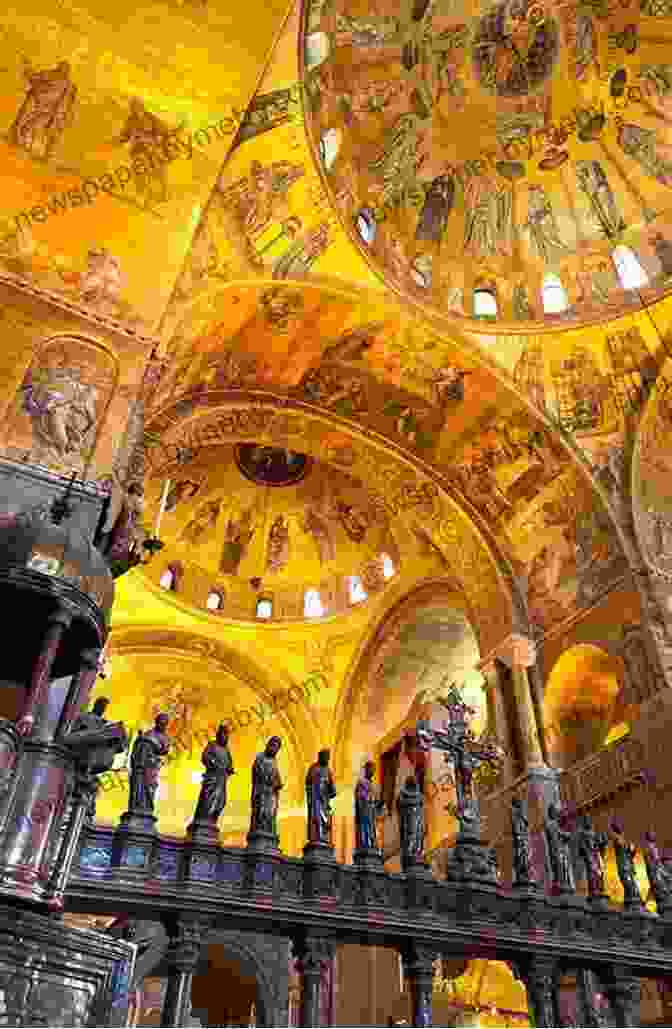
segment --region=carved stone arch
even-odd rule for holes
[[[147,431],[157,442],[148,455],[150,474],[158,479],[171,478],[183,451],[243,441],[255,441],[297,450],[349,473],[365,483],[370,493],[379,498],[389,516],[421,525],[445,557],[455,575],[459,576],[474,612],[474,627],[483,653],[493,650],[514,628],[522,633],[529,629],[525,603],[510,562],[504,554],[485,521],[469,501],[446,482],[441,473],[384,436],[306,403],[265,391],[217,390],[176,402],[153,415]]]
[[[447,610],[462,611],[475,633],[474,619],[475,615],[460,583],[452,579],[432,579],[421,583],[394,602],[372,626],[351,658],[337,703],[334,720],[336,748],[334,756],[334,765],[337,776],[349,776],[351,772],[348,759],[348,750],[355,711],[358,700],[374,661],[381,656],[387,643],[395,637],[395,631],[413,620],[414,613],[430,607],[445,606]]]
[[[269,937],[259,933],[228,930],[223,928],[212,928],[202,942],[200,963],[202,967],[207,964],[207,948],[212,944],[221,945],[228,956],[240,963],[243,970],[253,977],[257,984],[257,1025],[269,1027],[287,1024],[289,981],[290,947],[289,941],[275,936]],[[168,937],[161,923],[154,923],[147,935],[147,944],[136,965],[133,988],[138,989],[146,977],[163,977],[167,973],[163,963],[168,945]]]
[[[304,701],[293,702],[284,710],[280,710],[274,699],[280,688],[301,697],[301,689],[285,672],[276,668],[266,669],[260,661],[240,652],[225,642],[181,629],[149,626],[121,626],[111,630],[108,654],[126,654],[156,656],[157,652],[178,655],[202,664],[212,672],[225,671],[253,690],[276,716],[301,767],[308,767],[319,744],[319,726],[312,710]],[[286,784],[287,799],[293,804],[302,804],[304,799],[302,777]]]

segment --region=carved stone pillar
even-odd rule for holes
[[[533,1025],[539,1029],[543,1027],[556,1027],[561,1024],[558,1013],[557,996],[557,965],[551,960],[535,958],[515,966],[514,971],[517,977],[523,981],[527,991],[529,1011]]]
[[[488,729],[498,740],[504,750],[500,786],[507,786],[514,777],[514,763],[512,751],[512,733],[504,700],[497,662],[492,659],[479,666],[485,680],[483,687],[486,698],[488,717]]]
[[[508,664],[511,670],[520,730],[523,746],[523,758],[526,770],[545,766],[540,739],[540,729],[532,696],[528,670],[536,662],[536,648],[533,641],[519,634],[512,634],[501,654],[501,658]]]
[[[165,959],[168,967],[168,979],[166,992],[160,1023],[162,1027],[178,1027],[185,1026],[190,1012],[191,1000],[191,989],[194,972],[200,956],[203,937],[208,925],[198,920],[177,918],[166,922],[165,927],[169,937],[169,944]]]
[[[63,607],[58,607],[47,620],[47,628],[38,657],[33,668],[28,693],[23,706],[21,714],[17,722],[17,728],[20,734],[25,736],[33,733],[36,723],[39,727],[40,718],[46,703],[51,671],[63,636],[72,622],[72,613]]]
[[[589,969],[584,968],[578,970],[576,974],[577,998],[577,1011],[580,1024],[588,1029],[601,1029],[603,1022],[601,1017],[598,986],[593,972]]]
[[[412,1006],[412,1026],[417,1027],[428,1027],[433,1025],[432,1012],[432,997],[434,973],[433,965],[439,955],[430,948],[410,942],[403,945],[401,951],[405,976],[409,982]]]
[[[56,735],[67,733],[78,715],[87,704],[89,696],[98,676],[101,649],[90,648],[82,651],[80,657],[80,669],[73,677],[68,692],[59,723]]]
[[[628,968],[616,967],[603,979],[604,989],[614,1016],[614,1024],[619,1027],[638,1027],[640,1023],[641,981],[632,975]]]
[[[334,953],[334,942],[329,937],[310,934],[303,934],[292,942],[301,980],[300,1027],[318,1027],[322,1026],[321,1015],[321,986],[328,967],[333,961]]]

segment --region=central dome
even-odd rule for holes
[[[671,188],[672,184],[672,64],[665,63],[668,47],[662,6],[652,0],[579,4],[532,0],[501,0],[491,4],[454,0],[334,0],[334,4],[306,0],[303,54],[307,125],[318,165],[345,226],[376,271],[397,291],[435,314],[489,320],[528,332],[535,322],[578,323],[609,317],[651,301],[667,290],[672,272]]]

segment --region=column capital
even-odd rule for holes
[[[414,979],[429,977],[433,980],[434,970],[434,964],[440,955],[434,948],[411,941],[403,944],[400,948],[405,974]]]
[[[488,678],[496,660],[500,660],[509,668],[518,667],[527,668],[535,664],[537,660],[537,646],[534,640],[528,635],[518,632],[512,632],[492,651],[477,665],[478,669]]]
[[[200,956],[204,938],[210,926],[209,922],[203,919],[179,918],[167,919],[164,924],[169,940],[166,956],[166,962],[172,969],[181,972],[189,972],[194,969]]]
[[[321,934],[303,933],[293,938],[292,943],[294,955],[298,962],[302,974],[321,974],[323,968],[333,960],[335,949],[335,940],[329,936]]]

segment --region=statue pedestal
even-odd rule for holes
[[[219,849],[219,836],[216,823],[205,821],[198,821],[193,823],[187,828],[184,852],[184,861],[182,874],[185,880],[214,882],[216,878]]]
[[[202,844],[210,846],[217,846],[219,843],[219,831],[216,823],[209,821],[200,820],[192,822],[187,828],[186,833],[187,839],[196,844]]]
[[[248,851],[262,852],[267,853],[280,853],[279,842],[279,838],[277,834],[270,833],[258,831],[250,831],[247,835],[247,847]]]
[[[467,833],[458,833],[455,846],[449,856],[447,864],[447,880],[457,882],[471,882],[484,884],[497,885],[498,881],[498,870],[495,852],[487,843],[481,840],[478,836]]]
[[[357,871],[358,887],[358,894],[361,904],[384,906],[388,900],[387,877],[385,872],[382,851],[373,849],[358,849],[353,852],[353,862]]]
[[[304,878],[303,883],[304,897],[323,897],[328,898],[336,895],[338,869],[339,867],[336,861],[334,848],[331,844],[309,842],[303,847],[304,863]]]
[[[588,896],[587,899],[589,909],[598,913],[601,912],[611,910],[611,904],[608,895],[604,894],[595,894],[597,895]]]
[[[157,839],[156,826],[157,818],[154,814],[142,812],[128,811],[122,815],[115,834],[112,856],[112,865],[141,873],[144,877],[151,868],[154,849]]]
[[[358,849],[353,852],[353,863],[359,868],[363,870],[380,871],[384,871],[384,863],[382,851],[378,849]]]

